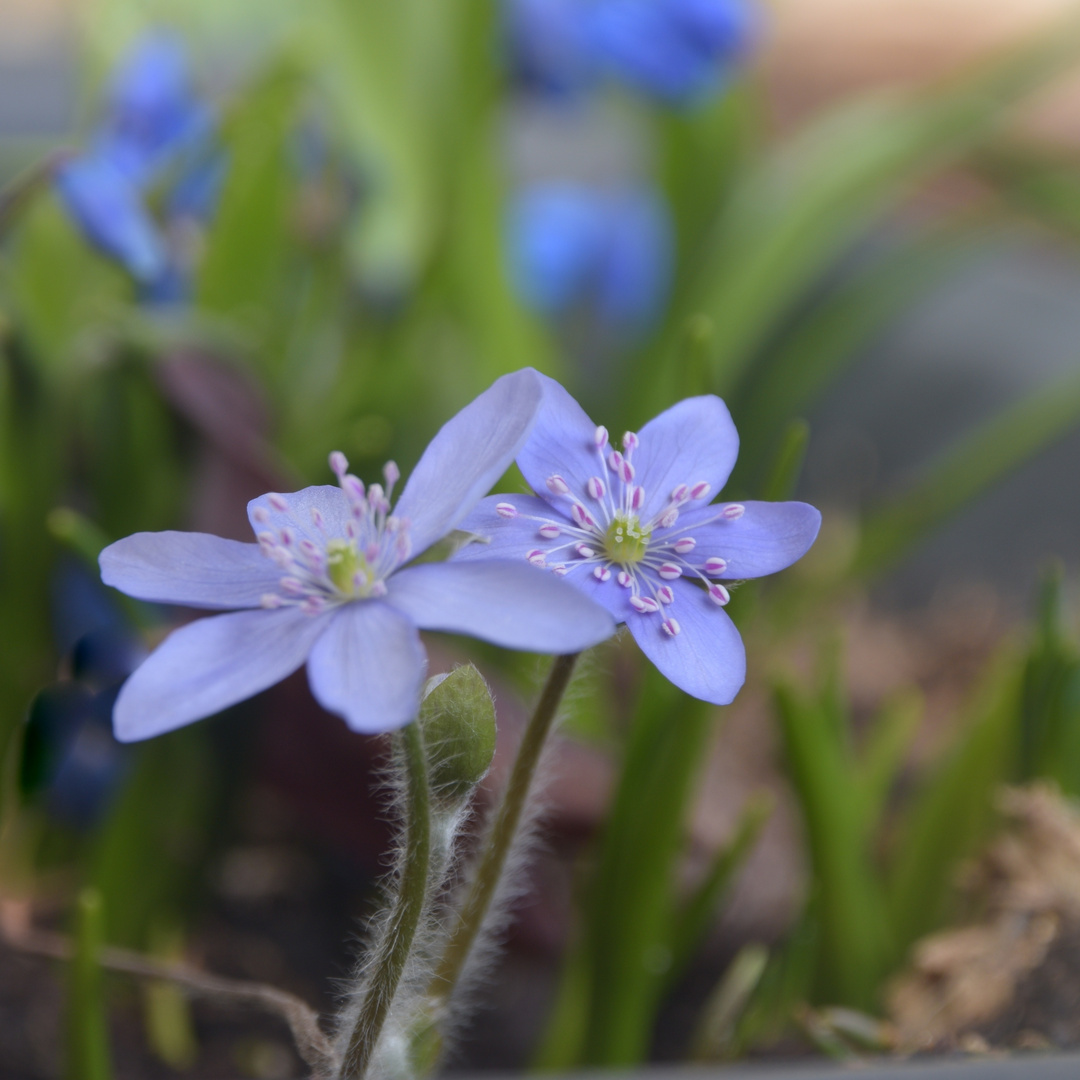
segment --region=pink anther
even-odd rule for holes
[[[287,576],[280,579],[279,584],[280,588],[285,592],[291,595],[304,595],[307,591],[306,587],[303,582],[294,577]]]
[[[341,477],[341,486],[347,497],[356,504],[362,503],[365,499],[365,488],[363,483],[359,478],[352,474],[347,474]]]
[[[658,570],[659,576],[665,580],[674,580],[682,576],[682,567],[672,563],[663,563]]]
[[[723,574],[727,571],[728,564],[726,560],[719,557],[711,557],[706,560],[704,567],[705,573],[710,576],[718,576]]]
[[[656,593],[657,597],[662,604],[669,605],[674,603],[675,596],[673,591],[670,586],[664,585],[658,588]]]
[[[319,596],[312,595],[305,598],[300,607],[305,614],[313,616],[322,613],[325,608],[325,602],[323,598]]]
[[[640,443],[638,435],[631,431],[626,431],[622,437],[622,445],[625,452],[629,454],[636,450]]]
[[[608,466],[610,470],[618,475],[620,474],[624,461],[622,453],[617,450],[612,450],[607,459]]]
[[[268,495],[268,501],[273,509],[280,513],[284,513],[288,512],[288,504],[285,498],[281,495],[277,493],[272,493]]]
[[[630,501],[630,508],[638,512],[643,506],[645,498],[645,492],[643,487],[639,485],[635,485],[631,490]]]
[[[384,581],[380,580],[376,580],[370,587],[370,595],[374,598],[381,598],[386,596],[388,591],[387,587]]]
[[[324,528],[324,520],[323,516],[317,507],[311,507],[310,512],[312,521],[316,528],[322,531]]]
[[[570,489],[564,478],[556,474],[548,477],[546,481],[546,486],[551,493],[557,495],[564,495],[568,494]]]
[[[340,451],[335,450],[329,454],[329,464],[331,469],[340,479],[348,472],[348,461],[344,454]]]
[[[561,534],[561,530],[559,526],[553,523],[544,523],[538,530],[540,536],[545,539],[549,540],[557,538]]]
[[[619,585],[624,588],[630,588],[633,582],[633,579],[629,572],[623,570],[618,573],[616,580]]]
[[[393,460],[384,463],[383,474],[389,489],[392,488],[400,478],[400,469]]]
[[[681,631],[681,627],[677,620],[670,618],[666,618],[661,625],[665,633],[672,637],[677,636]]]
[[[730,520],[737,520],[743,516],[745,512],[745,505],[734,503],[725,507],[721,513],[723,518]]]
[[[610,580],[611,576],[611,572],[609,568],[605,566],[596,566],[593,571],[593,576],[598,580],[602,582],[606,582]]]
[[[578,543],[573,550],[582,558],[592,558],[596,553],[594,549],[583,543]]]
[[[279,530],[279,541],[282,546],[286,548],[292,547],[295,542],[295,532],[287,526]],[[306,541],[309,545],[312,542]]]
[[[606,488],[603,480],[598,477],[592,477],[587,481],[586,490],[589,496],[595,500],[599,500],[603,498],[606,492]]]
[[[259,524],[266,524],[269,520],[270,516],[265,507],[260,506],[253,509],[252,516],[255,522]]]
[[[495,506],[496,513],[501,517],[507,519],[512,519],[519,515],[516,507],[509,503],[501,502]]]
[[[564,576],[568,573],[570,568],[565,564],[557,564],[551,567],[551,568],[554,573],[559,576]]]
[[[701,500],[707,497],[712,492],[712,486],[707,482],[702,481],[693,485],[690,490],[690,497],[694,500]]]
[[[708,593],[713,602],[720,606],[724,606],[728,604],[730,600],[730,593],[722,584],[714,583],[708,587]]]
[[[671,493],[671,501],[679,505],[689,500],[690,495],[690,490],[688,484],[679,484]]]
[[[272,593],[266,593],[261,596],[260,602],[260,606],[265,609],[275,609],[279,608],[284,604],[284,600],[280,595]]]
[[[571,515],[576,524],[582,528],[595,528],[595,522],[584,506],[575,502],[571,508]]]
[[[594,440],[595,446],[600,449],[607,445],[609,436],[608,431],[602,424],[595,429]]]
[[[650,613],[654,613],[659,610],[659,606],[657,602],[651,598],[638,596],[630,596],[630,602],[635,610],[643,614]]]
[[[658,524],[662,527],[666,528],[674,526],[677,521],[679,516],[679,512],[678,508],[673,506],[667,509],[660,518]]]
[[[527,560],[534,565],[538,566],[542,566],[546,565],[546,553],[539,549],[531,549],[526,555]]]
[[[628,484],[632,482],[636,474],[634,467],[629,460],[624,458],[620,466],[619,475],[623,482]]]
[[[696,540],[692,537],[683,537],[676,541],[673,546],[675,552],[679,554],[685,554],[693,550],[696,546]]]

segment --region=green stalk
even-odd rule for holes
[[[389,921],[379,943],[378,952],[344,1053],[341,1076],[360,1080],[366,1073],[404,973],[427,897],[431,849],[430,792],[426,758],[419,726],[413,722],[398,734],[407,780],[405,849],[399,886]]]
[[[494,899],[523,813],[545,742],[570,679],[579,653],[555,657],[535,710],[525,731],[503,799],[485,841],[483,853],[469,892],[428,989],[428,996],[433,1005],[440,1006],[448,1000],[468,961],[469,956]]]
[[[112,1074],[108,1024],[102,991],[99,957],[104,935],[101,893],[86,887],[77,898],[73,957],[70,966],[67,1065],[66,1075],[72,1080],[111,1080]]]

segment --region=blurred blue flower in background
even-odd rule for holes
[[[142,37],[114,74],[104,119],[86,151],[57,165],[54,182],[61,200],[90,243],[123,266],[138,283],[142,300],[151,303],[175,302],[186,297],[188,276],[185,253],[172,237],[186,223],[203,224],[213,212],[224,177],[225,160],[216,144],[212,109],[194,95],[184,47],[174,36],[160,31]],[[154,219],[147,198],[157,187],[163,199],[162,222]]]
[[[673,228],[668,208],[657,191],[641,185],[610,189],[566,182],[529,185],[517,193],[510,202],[507,240],[510,270],[514,284],[527,306],[546,316],[559,316],[579,307],[594,312],[601,322],[614,329],[641,329],[661,311],[669,287],[673,262]]]
[[[20,788],[25,798],[39,799],[53,817],[80,830],[92,829],[110,808],[128,771],[130,749],[122,745],[112,734],[111,714],[121,685],[147,655],[138,635],[99,582],[80,564],[61,562],[52,582],[52,617],[54,638],[60,653],[66,657],[71,676],[44,689],[35,697],[27,720],[20,769]]]
[[[509,0],[505,24],[514,67],[526,85],[544,92],[564,95],[584,88],[604,77],[612,77],[671,105],[691,105],[722,91],[734,67],[748,54],[757,36],[759,12],[749,0]]]

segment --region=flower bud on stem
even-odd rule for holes
[[[570,679],[579,653],[555,657],[538,703],[525,731],[502,802],[495,815],[484,842],[478,867],[427,991],[429,1005],[435,1013],[445,1007],[468,962],[474,945],[495,899],[522,817],[545,742]]]

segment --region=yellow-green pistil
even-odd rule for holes
[[[327,573],[331,581],[340,592],[350,596],[368,596],[374,576],[365,556],[358,551],[355,542],[342,539],[332,539],[326,543],[327,565]]]
[[[648,551],[648,544],[652,530],[641,525],[637,515],[617,513],[605,532],[604,551],[611,561],[624,566],[635,564],[644,559]]]

